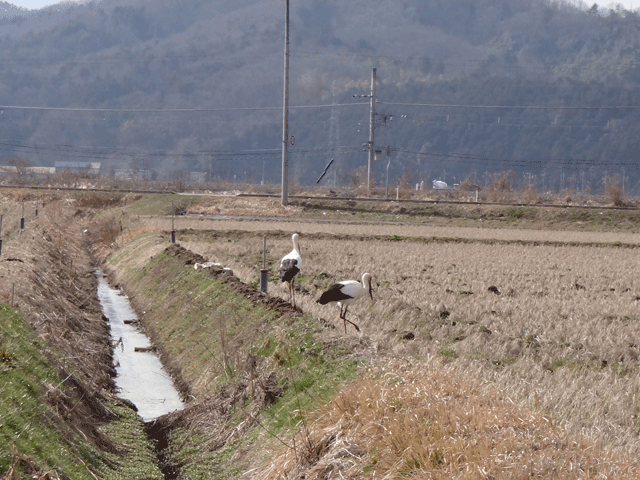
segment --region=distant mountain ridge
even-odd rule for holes
[[[585,8],[543,0],[430,0],[378,1],[301,0],[291,4],[290,132],[296,141],[291,150],[291,176],[302,183],[314,182],[330,159],[337,159],[325,181],[348,183],[352,171],[367,163],[362,144],[368,141],[369,104],[353,96],[369,94],[372,67],[378,69],[376,144],[389,152],[390,181],[441,179],[453,184],[471,175],[480,183],[494,172],[513,170],[517,179],[530,172],[542,183],[563,185],[585,178],[592,189],[601,188],[603,175],[620,174],[634,184],[638,183],[640,80],[640,16],[622,9]],[[175,177],[202,170],[226,178],[278,183],[282,127],[284,5],[277,0],[159,0],[151,3],[133,0],[105,0],[78,5],[64,4],[0,20],[0,105],[34,107],[35,110],[4,108],[0,156],[26,156],[35,164],[51,165],[55,160],[98,160],[112,168],[133,166]],[[385,180],[387,161],[374,165],[376,182]]]
[[[0,1],[0,16],[9,16],[23,14],[29,11],[28,9],[21,7],[16,6],[8,2]]]

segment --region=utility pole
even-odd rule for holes
[[[375,131],[375,122],[376,88],[376,68],[372,68],[371,85],[371,90],[370,95],[353,95],[354,97],[365,98],[370,97],[370,133],[368,142],[361,145],[367,146],[368,152],[367,179],[367,195],[371,194],[371,187],[372,165],[375,155],[374,139]]]
[[[284,78],[283,111],[283,127],[282,160],[282,183],[281,187],[282,191],[281,196],[282,205],[285,206],[288,204],[288,159],[287,155],[288,139],[288,119],[289,85],[289,0],[286,0],[285,13],[285,37],[284,60]]]
[[[369,144],[368,159],[367,182],[367,192],[369,196],[371,195],[370,184],[371,186],[372,163],[374,156],[374,143],[375,121],[376,88],[376,68],[372,68],[371,82],[370,109],[370,129]]]

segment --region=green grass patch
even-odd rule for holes
[[[278,335],[270,335],[262,339],[260,346],[254,348],[254,354],[277,367],[281,391],[276,401],[258,414],[249,430],[239,438],[217,449],[211,447],[215,442],[210,433],[200,429],[179,429],[172,432],[170,438],[173,452],[173,461],[181,465],[181,477],[186,478],[207,478],[238,479],[243,471],[234,460],[241,451],[261,451],[261,443],[273,441],[288,441],[291,431],[303,428],[304,412],[314,411],[343,385],[356,379],[358,361],[346,360],[340,347],[328,346],[317,340],[316,335],[319,331],[316,320],[302,315],[294,322],[282,325]],[[250,398],[235,406],[226,427],[235,426],[248,421],[248,412],[253,410]]]
[[[64,478],[94,480],[92,472],[102,479],[107,480],[125,478],[163,479],[156,465],[157,460],[142,431],[141,419],[130,408],[109,406],[120,415],[120,419],[102,426],[116,444],[127,444],[128,454],[118,455],[97,450],[75,430],[65,423],[45,401],[44,396],[47,390],[64,388],[58,374],[43,353],[48,347],[28,326],[17,311],[0,303],[0,404],[0,477],[13,469],[14,478],[28,479],[32,477],[25,462],[17,462],[18,458],[27,459],[30,466],[34,465],[43,471],[54,472],[57,477]]]
[[[520,207],[515,207],[513,208],[507,208],[505,211],[505,215],[508,219],[515,220],[534,220],[536,217],[536,211],[534,208]]]
[[[439,353],[441,355],[448,358],[455,359],[459,357],[459,356],[458,352],[454,349],[450,347],[447,347],[440,350]]]
[[[183,428],[172,430],[169,440],[171,444],[177,447],[173,455],[173,462],[180,465],[180,478],[199,479],[214,479],[226,480],[239,478],[243,471],[233,462],[233,458],[239,448],[246,445],[245,439],[228,442],[223,448],[216,450],[209,448],[210,440],[204,432],[187,430]]]
[[[15,454],[27,456],[41,468],[76,478],[90,478],[88,472],[79,464],[77,456],[72,451],[61,429],[60,421],[55,414],[43,401],[44,385],[56,385],[61,383],[57,373],[48,362],[42,353],[47,347],[26,324],[17,311],[5,305],[0,305],[0,348],[3,352],[0,366],[0,474],[6,474],[11,469]],[[26,473],[16,466],[20,478],[27,478]]]
[[[317,339],[321,328],[315,319],[303,315],[294,323],[285,327],[279,339],[270,339],[269,345],[274,345],[272,357],[281,367],[280,375],[283,391],[282,395],[264,413],[265,421],[271,432],[278,433],[296,426],[301,419],[300,415],[331,395],[341,386],[355,378],[359,363],[345,358],[347,352],[346,347],[337,345],[328,346]],[[264,354],[266,350],[262,349],[260,353]]]
[[[128,213],[134,215],[159,215],[184,214],[189,206],[197,201],[198,197],[193,196],[155,193],[153,194],[141,194],[140,198],[128,205],[124,210]]]
[[[150,480],[154,479],[163,480],[164,476],[159,468],[154,446],[143,431],[142,420],[133,409],[125,405],[118,403],[112,407],[120,419],[106,424],[102,427],[112,440],[125,447],[126,455],[122,456],[111,454],[105,455],[107,461],[102,463],[98,469],[98,477],[107,480],[130,479],[141,479]]]
[[[72,193],[78,207],[84,207],[98,209],[102,209],[120,206],[123,204],[126,194],[118,192],[104,192],[82,191],[77,191]]]

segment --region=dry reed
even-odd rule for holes
[[[640,454],[638,392],[640,318],[637,313],[640,288],[634,275],[639,262],[634,249],[616,247],[616,241],[636,245],[640,242],[635,233],[487,229],[425,225],[375,225],[303,223],[286,220],[279,222],[177,218],[175,223],[182,246],[231,268],[246,283],[256,282],[261,264],[262,235],[269,231],[267,264],[275,272],[278,259],[290,249],[290,233],[301,232],[303,267],[297,298],[304,311],[339,326],[337,310],[314,303],[321,291],[334,281],[350,278],[359,279],[364,270],[374,274],[374,304],[364,299],[349,310],[364,332],[359,342],[368,347],[366,354],[373,360],[394,356],[416,361],[433,357],[444,371],[459,378],[475,378],[513,400],[518,408],[531,407],[528,416],[538,419],[520,427],[516,421],[509,428],[517,430],[530,442],[523,451],[530,462],[517,473],[553,478],[633,478],[637,465],[619,455],[628,454],[635,459]],[[448,460],[449,471],[431,474],[433,478],[464,478],[513,478],[495,458],[508,459],[504,451],[489,459]],[[294,468],[320,468],[320,451],[340,442],[322,430],[314,441],[320,450],[308,453],[306,463]],[[555,434],[565,442],[540,446],[536,421],[553,422]],[[574,443],[598,452],[600,463],[574,453]],[[202,241],[203,236],[190,234],[185,228],[212,229],[215,241]],[[356,452],[359,468],[373,461],[369,450],[361,449]],[[166,231],[166,221],[149,218],[140,221],[147,227]],[[286,289],[279,283],[269,285],[269,294],[286,297]],[[340,328],[324,332],[328,340],[341,339],[344,335]],[[416,454],[415,471],[422,475],[426,457]],[[374,235],[412,237],[395,241]],[[460,416],[459,425],[470,420]],[[552,453],[562,460],[552,461]],[[407,460],[399,454],[395,461]],[[326,479],[333,469],[323,472]],[[445,409],[440,414],[451,417]]]
[[[341,392],[317,415],[305,440],[300,433],[297,444],[310,445],[304,452],[278,447],[271,462],[262,472],[251,477],[263,480],[287,478],[323,479],[327,478],[378,479],[406,478],[457,479],[495,479],[534,478],[560,479],[589,478],[636,478],[640,473],[640,465],[624,455],[599,448],[591,442],[579,439],[556,426],[548,417],[518,405],[506,395],[493,387],[455,373],[446,366],[433,361],[423,365],[412,365],[408,362],[393,361],[371,369],[365,377]]]
[[[491,382],[515,400],[549,414],[556,423],[586,437],[639,456],[638,428],[639,360],[640,317],[637,312],[640,287],[636,275],[640,261],[633,250],[614,247],[543,245],[513,243],[392,241],[311,234],[301,234],[303,273],[297,298],[304,311],[339,325],[337,307],[316,305],[315,300],[332,281],[359,278],[365,270],[374,276],[374,303],[363,299],[349,310],[363,331],[362,340],[374,355],[395,355],[418,359],[436,355],[461,372]],[[205,242],[185,239],[185,247],[228,266],[245,282],[256,281],[260,265],[261,233],[227,233],[233,241]],[[281,232],[269,241],[268,263],[273,269],[282,253],[288,252],[289,232]],[[270,285],[270,294],[285,297],[285,289],[278,283]],[[325,333],[328,337],[344,335],[339,328]],[[334,230],[342,227],[324,226]]]

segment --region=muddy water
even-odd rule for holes
[[[103,313],[109,320],[114,348],[114,358],[117,374],[115,381],[120,396],[129,400],[135,404],[139,414],[145,422],[151,421],[162,415],[182,408],[183,404],[171,378],[167,374],[155,353],[136,351],[136,348],[147,348],[151,346],[148,337],[139,331],[135,324],[137,318],[126,296],[121,291],[111,287],[102,274],[98,273],[98,286],[97,293],[102,306]]]

